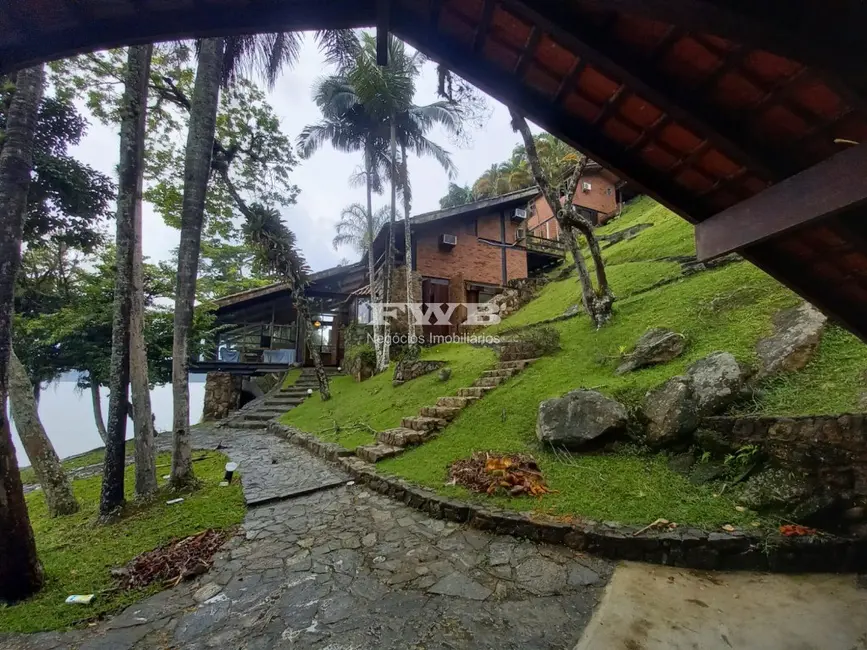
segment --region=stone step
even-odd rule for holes
[[[439,397],[435,406],[448,407],[464,408],[480,398],[477,397],[469,397],[450,396],[448,397]]]
[[[433,432],[443,428],[447,425],[447,421],[443,419],[430,417],[418,416],[402,418],[401,427],[424,432]]]
[[[502,369],[516,369],[523,370],[538,359],[534,358],[531,358],[529,359],[523,359],[508,361],[502,361],[497,364],[497,368]]]
[[[268,422],[267,420],[245,420],[247,419],[235,422],[231,425],[234,428],[248,430],[254,430],[263,429],[267,428]]]
[[[483,397],[486,393],[494,388],[493,386],[473,386],[475,387],[463,388],[458,389],[458,396],[463,397],[470,397],[478,399]]]
[[[482,377],[501,377],[508,378],[521,371],[517,368],[497,368],[499,369],[488,370],[482,373]]]
[[[375,463],[381,460],[395,456],[404,451],[400,448],[380,443],[357,447],[355,452],[358,457],[370,463]]]
[[[507,379],[504,377],[481,377],[472,385],[475,387],[494,387],[499,385]]]
[[[299,405],[305,401],[306,395],[304,397],[289,395],[277,395],[269,398],[265,403],[268,404],[278,404],[282,405],[286,404],[295,405]]]
[[[421,444],[430,437],[424,432],[407,428],[399,427],[382,431],[377,434],[376,438],[379,443],[390,446],[403,448],[409,446]]]
[[[280,415],[294,408],[294,406],[285,407],[279,406],[274,405],[261,408],[252,412],[256,413],[260,413],[269,414],[273,416]]]
[[[450,421],[454,419],[462,409],[459,407],[429,406],[420,408],[420,415],[426,417],[444,419],[442,420]]]
[[[246,414],[243,421],[249,422],[258,421],[264,421],[266,422],[280,416],[285,412],[282,411],[277,413],[271,412],[256,411],[252,413]]]

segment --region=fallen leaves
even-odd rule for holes
[[[483,492],[491,495],[502,493],[512,496],[520,496],[524,495],[539,496],[553,492],[547,486],[535,459],[527,455],[502,455],[485,452],[475,452],[471,458],[455,461],[449,469],[450,483],[461,485],[475,492]]]
[[[122,578],[124,588],[140,588],[156,582],[167,583],[173,585],[184,579],[190,579],[207,571],[211,565],[211,559],[230,534],[230,531],[221,531],[209,529],[196,535],[176,541],[154,550],[143,553],[132,560],[124,570],[115,573],[116,577]]]
[[[787,537],[810,536],[819,534],[819,531],[813,528],[796,524],[787,524],[779,526],[779,531],[782,536]]]

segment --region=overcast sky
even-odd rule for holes
[[[360,155],[337,152],[327,145],[310,159],[301,161],[292,173],[292,180],[301,190],[296,205],[282,210],[284,223],[296,233],[302,250],[314,271],[334,266],[344,257],[355,262],[357,255],[350,249],[333,250],[331,242],[341,209],[354,202],[365,202],[364,188],[351,188],[347,180],[362,161]],[[310,95],[315,79],[330,72],[310,36],[305,39],[297,65],[283,74],[268,98],[280,119],[283,131],[294,141],[304,126],[319,120],[321,116]],[[511,129],[507,108],[491,98],[490,119],[485,126],[474,133],[472,145],[461,149],[450,143],[446,135],[438,131],[431,131],[430,138],[450,150],[457,168],[456,183],[470,184],[493,163],[507,159],[519,138]],[[409,166],[413,192],[413,215],[439,208],[438,200],[446,193],[449,180],[440,166],[432,159],[411,158]],[[84,162],[115,178],[119,146],[117,131],[90,118],[91,125],[86,136],[71,153]],[[170,258],[171,251],[178,246],[179,232],[165,224],[147,203],[144,214],[144,254],[153,262]],[[436,101],[437,78],[434,65],[428,64],[418,81],[415,103],[421,105]],[[388,194],[374,198],[374,208],[388,202]]]

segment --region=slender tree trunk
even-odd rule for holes
[[[33,397],[37,405],[39,404],[41,397],[41,382],[33,382]]]
[[[405,270],[406,294],[407,303],[417,302],[414,294],[413,269],[412,237],[410,225],[411,205],[411,196],[408,179],[408,165],[406,145],[401,142],[401,178],[403,187]],[[418,338],[420,334],[419,329],[413,319],[408,314],[408,349],[410,356],[417,357],[419,353]]]
[[[376,355],[376,365],[377,371],[382,370],[382,357],[383,337],[381,324],[383,315],[380,295],[377,289],[376,276],[376,263],[374,247],[374,241],[375,235],[372,208],[372,179],[373,165],[372,156],[369,143],[365,148],[365,160],[367,223],[368,240],[370,244],[368,251],[368,269],[370,280],[370,299],[373,315],[374,346]]]
[[[102,407],[100,391],[100,384],[96,382],[91,373],[90,384],[90,389],[94,418],[98,433],[104,445],[107,443],[107,434],[102,412]]]
[[[174,487],[183,487],[194,481],[189,426],[189,340],[192,325],[200,247],[206,194],[210,173],[219,97],[224,45],[223,39],[204,39],[201,46],[190,114],[190,121],[185,156],[185,170],[175,309],[172,380],[174,408],[173,419],[173,452],[171,472],[171,482]]]
[[[391,302],[392,294],[392,277],[395,261],[395,253],[394,230],[396,219],[397,187],[396,174],[397,170],[396,159],[396,128],[394,114],[390,119],[390,133],[391,183],[390,212],[388,230],[385,269],[383,281],[383,300],[386,304]],[[388,368],[390,361],[390,324],[387,320],[383,325],[383,348],[379,371],[384,371]]]
[[[12,414],[19,436],[45,496],[49,515],[53,517],[73,514],[79,510],[79,505],[74,497],[72,489],[58,456],[44,429],[38,414],[37,404],[33,396],[32,387],[26,370],[12,349],[10,358],[9,381],[9,397]]]
[[[136,199],[143,160],[142,143],[140,139],[140,121],[147,106],[141,88],[143,81],[147,79],[147,59],[142,48],[129,48],[120,132],[120,145],[116,248],[117,266],[112,342],[109,407],[106,447],[99,515],[104,519],[111,517],[124,501],[125,445],[129,410],[130,364],[135,236]]]
[[[312,319],[309,306],[309,302],[302,286],[298,289],[293,289],[294,301],[298,317],[304,325],[304,336],[307,347],[313,359],[315,373],[322,402],[331,399],[330,388],[328,378],[323,366],[320,355],[313,336]]]
[[[138,498],[147,498],[156,492],[158,487],[155,461],[154,430],[150,394],[147,355],[144,333],[145,317],[142,236],[142,201],[148,84],[153,45],[129,47],[129,58],[130,74],[128,78],[130,103],[127,108],[135,119],[134,141],[132,145],[136,153],[136,181],[134,219],[134,237],[130,347],[130,367],[135,445],[135,493]]]
[[[34,537],[28,515],[16,456],[7,415],[7,403],[11,341],[11,324],[14,284],[20,261],[23,222],[32,167],[33,146],[38,110],[42,98],[44,82],[44,69],[41,65],[19,72],[16,77],[16,89],[7,113],[6,131],[0,158],[0,601],[13,602],[30,596],[42,587],[44,579],[43,569],[38,559]]]

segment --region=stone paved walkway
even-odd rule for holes
[[[197,447],[212,448],[219,442],[231,458],[240,462],[248,502],[302,494],[248,510],[243,529],[217,557],[212,571],[195,581],[160,593],[132,606],[114,618],[86,630],[0,638],[0,647],[18,650],[196,648],[306,648],[328,650],[562,649],[575,646],[611,573],[611,564],[564,549],[483,533],[431,518],[350,482],[340,472],[302,450],[266,433],[199,429],[194,440]]]

